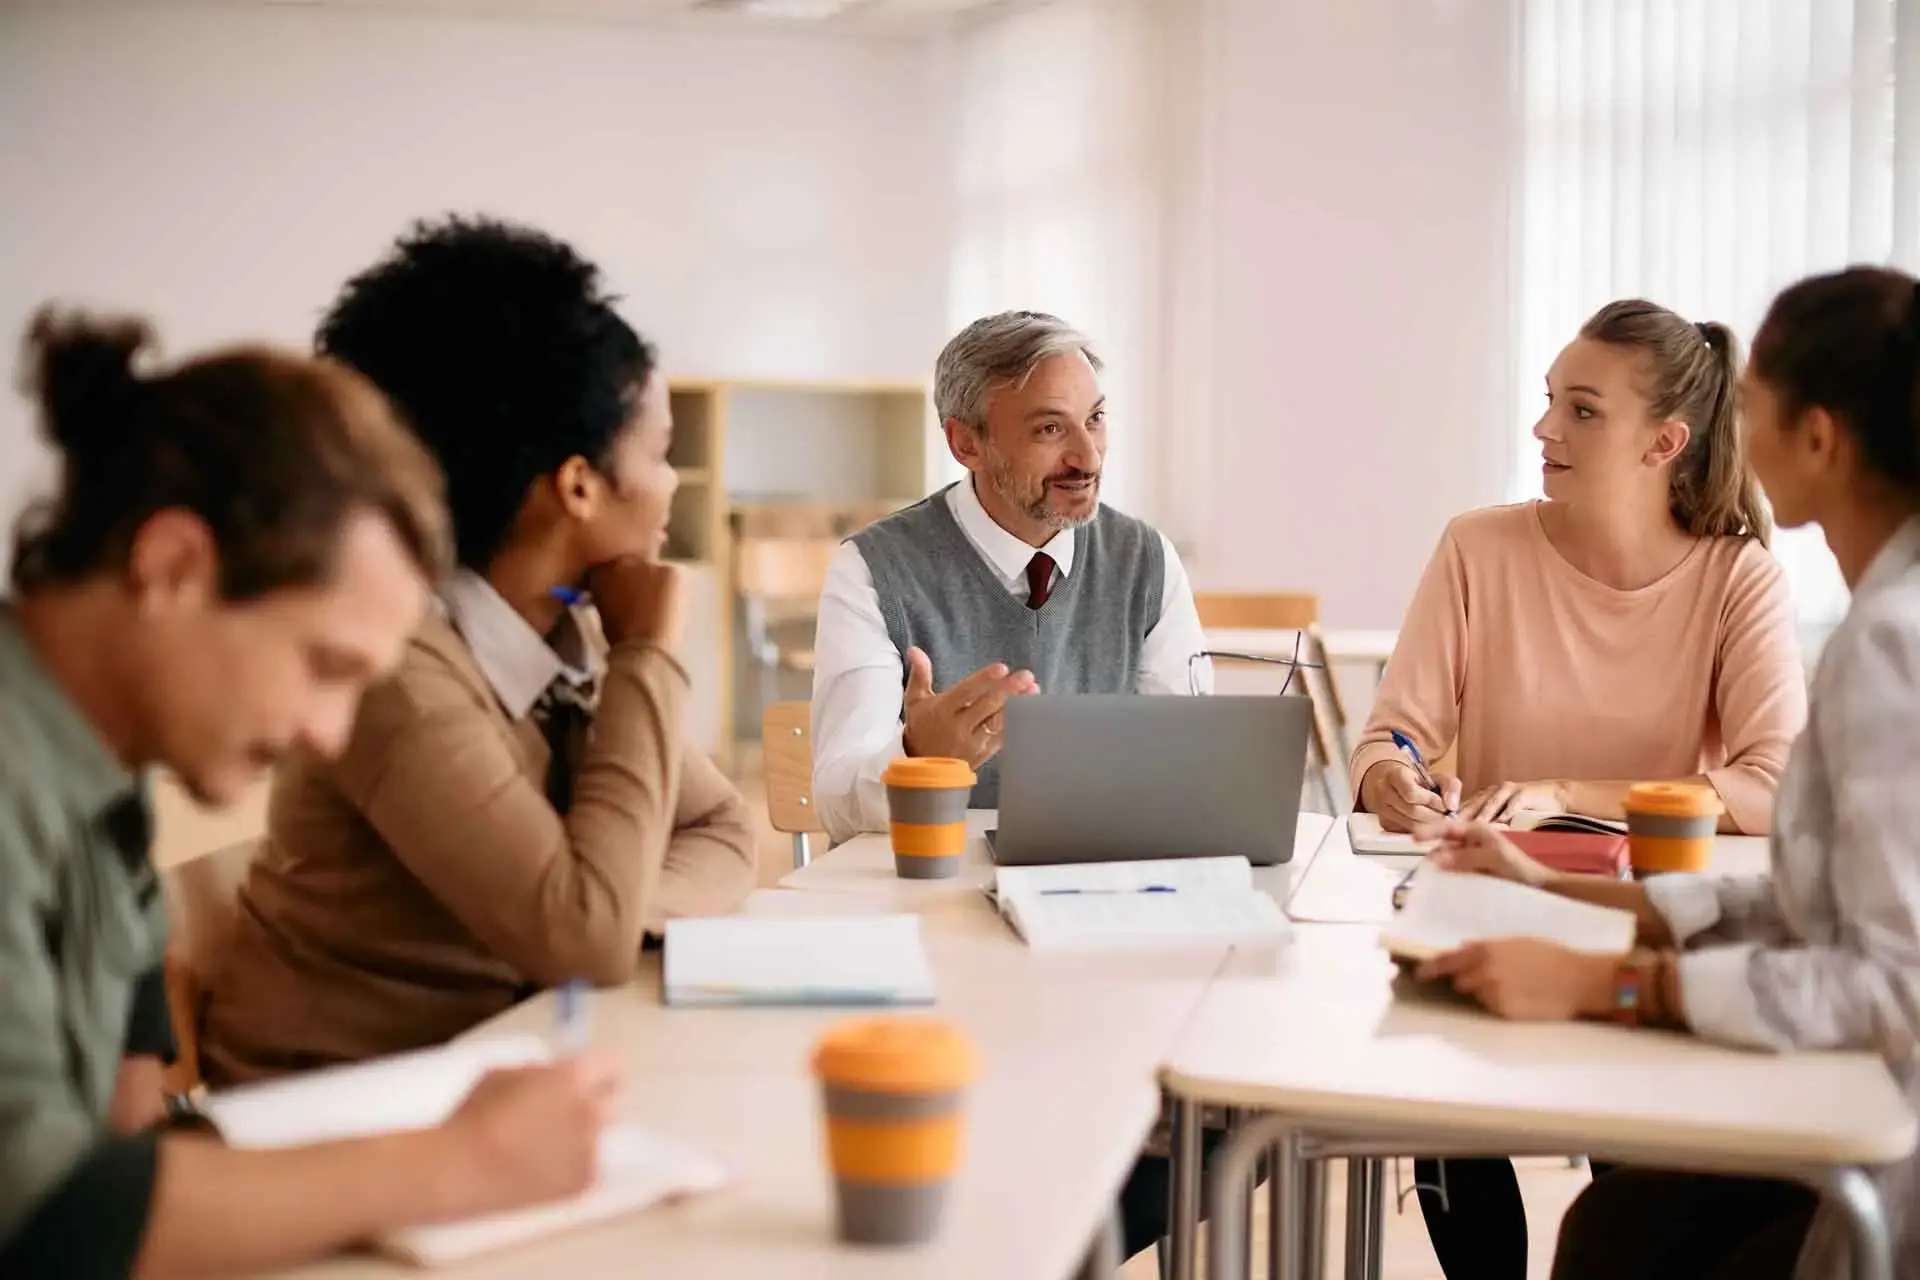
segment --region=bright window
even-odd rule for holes
[[[1518,220],[1516,387],[1522,433],[1530,430],[1541,403],[1541,381],[1554,356],[1588,315],[1614,297],[1646,296],[1696,320],[1721,320],[1749,339],[1774,293],[1799,277],[1864,261],[1920,267],[1920,0],[1523,0],[1521,62],[1523,118]],[[1816,531],[1786,531],[1775,541],[1803,622],[1818,626],[1839,617],[1846,592]],[[1537,447],[1523,433],[1512,485],[1516,498],[1538,494]]]

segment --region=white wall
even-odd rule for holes
[[[1317,590],[1332,626],[1394,625],[1448,515],[1503,497],[1515,447],[1507,357],[1510,170],[1514,156],[1513,4],[1507,0],[1061,0],[972,31],[945,50],[960,92],[949,105],[956,171],[954,321],[994,306],[1056,307],[1089,331],[1112,358],[1106,380],[1114,403],[1107,497],[1158,524],[1176,540],[1201,587]]]
[[[1151,519],[1159,506],[1151,449],[1160,424],[1163,239],[1161,225],[1163,115],[1156,80],[1163,53],[1155,38],[1162,9],[1185,0],[1058,0],[975,25],[938,46],[942,80],[958,90],[943,100],[953,162],[952,235],[948,322],[954,331],[981,315],[1016,308],[1054,312],[1088,333],[1105,364],[1102,386],[1108,397],[1110,441],[1102,488],[1105,501]]]
[[[1202,586],[1315,589],[1332,626],[1394,625],[1448,515],[1504,496],[1516,443],[1508,368],[1509,202],[1514,100],[1512,5],[1497,0],[1204,0],[1199,41],[1205,124],[1181,268],[1204,278],[1197,305],[1207,336],[1191,375],[1210,381],[1204,485],[1187,487],[1197,578]]]
[[[1503,497],[1516,446],[1507,363],[1514,22],[1512,0],[1076,0],[997,18],[950,39],[911,43],[788,34],[410,18],[326,9],[192,7],[175,0],[134,10],[0,4],[0,339],[52,293],[151,310],[177,349],[253,332],[301,342],[330,293],[413,216],[451,207],[487,209],[551,226],[601,262],[676,371],[765,376],[923,377],[952,326],[993,306],[1055,306],[1090,330],[1116,362],[1113,498],[1175,536],[1202,587],[1316,589],[1332,626],[1392,625],[1447,516]],[[29,458],[24,405],[0,397],[0,510]]]
[[[34,306],[51,297],[134,308],[158,317],[170,351],[251,335],[305,344],[320,311],[349,273],[369,263],[410,219],[456,208],[522,218],[569,239],[604,268],[633,322],[658,341],[673,372],[774,377],[926,377],[945,328],[945,157],[929,145],[932,98],[920,43],[768,32],[405,17],[331,9],[146,3],[134,7],[8,2],[0,18],[0,342],[10,346]],[[44,475],[25,402],[0,395],[0,517]]]

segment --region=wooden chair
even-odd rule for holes
[[[840,543],[833,537],[775,537],[741,536],[735,539],[733,565],[735,588],[741,600],[747,647],[760,668],[760,699],[763,710],[777,700],[779,671],[811,672],[813,665],[812,633],[808,628],[803,641],[792,639],[795,629],[807,627],[815,616],[830,562]]]
[[[173,865],[160,873],[169,915],[169,939],[164,962],[167,988],[178,1053],[167,1075],[167,1089],[175,1093],[187,1093],[200,1083],[198,1032],[204,1014],[209,982],[232,937],[236,919],[237,892],[259,847],[258,841],[248,840]]]
[[[1345,812],[1345,786],[1336,782],[1336,773],[1343,774],[1351,751],[1346,716],[1318,622],[1318,597],[1310,593],[1282,592],[1257,593],[1201,592],[1195,594],[1196,609],[1204,631],[1242,630],[1301,632],[1300,659],[1318,664],[1319,670],[1301,669],[1296,678],[1311,704],[1310,766],[1317,773],[1319,786],[1332,814]],[[1216,660],[1216,665],[1235,665],[1231,659]]]
[[[810,836],[825,830],[815,810],[811,793],[812,757],[809,702],[787,701],[768,704],[763,713],[763,757],[769,819],[776,830],[792,835],[795,869],[807,866],[811,856]]]

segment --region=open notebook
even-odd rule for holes
[[[1403,908],[1382,932],[1382,944],[1396,960],[1419,962],[1470,943],[1500,938],[1527,937],[1553,942],[1577,951],[1623,955],[1633,948],[1637,923],[1632,912],[1578,901],[1514,882],[1483,875],[1441,871],[1428,866],[1411,881]]]
[[[1036,950],[1123,949],[1222,943],[1232,945],[1277,944],[1289,937],[1290,924],[1274,899],[1254,886],[1251,864],[1245,857],[1212,857],[998,868],[989,893],[1017,933]]]
[[[922,941],[918,917],[910,914],[837,916],[688,918],[667,921],[662,976],[664,1002],[671,1006],[732,1005],[803,1005],[842,1006],[931,1004],[935,999],[934,978]]]
[[[531,1035],[473,1040],[214,1093],[201,1108],[229,1145],[238,1148],[273,1148],[433,1127],[446,1119],[479,1079],[490,1069],[533,1064],[550,1058],[549,1046]],[[441,1265],[638,1209],[675,1196],[718,1189],[727,1179],[725,1168],[708,1155],[635,1126],[619,1125],[602,1132],[597,1179],[584,1193],[571,1199],[459,1221],[401,1229],[374,1241],[383,1252],[418,1265]]]
[[[1567,814],[1523,813],[1506,826],[1515,842],[1529,855],[1556,870],[1581,874],[1624,876],[1630,868],[1625,823]],[[1384,832],[1375,814],[1352,814],[1348,819],[1349,844],[1355,853],[1373,855],[1402,855],[1422,853],[1431,846],[1408,834]]]
[[[1624,837],[1628,830],[1625,822],[1561,813],[1528,812],[1517,815],[1510,823],[1498,824],[1517,832],[1557,832]],[[1356,853],[1397,854],[1424,852],[1428,845],[1409,834],[1388,832],[1382,829],[1378,817],[1369,813],[1354,813],[1347,817],[1350,846]]]

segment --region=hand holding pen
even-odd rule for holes
[[[1361,782],[1360,802],[1363,809],[1376,815],[1385,830],[1404,833],[1419,825],[1456,813],[1460,799],[1460,783],[1456,778],[1432,773],[1414,742],[1405,734],[1394,730],[1391,737],[1404,758],[1396,761],[1382,761],[1367,771]]]

